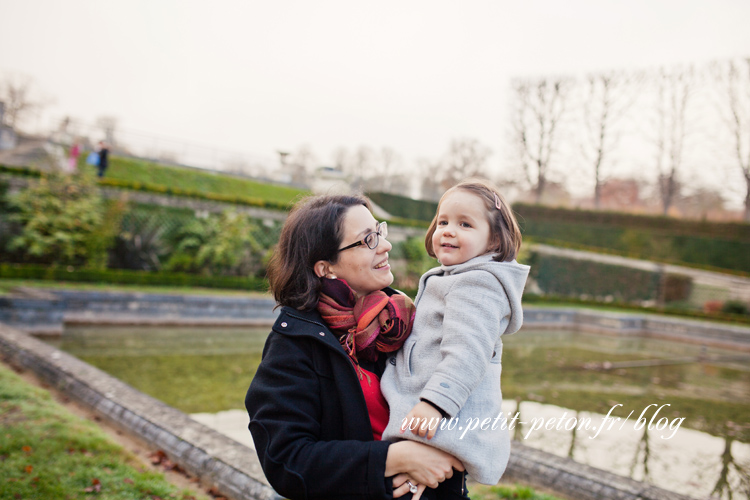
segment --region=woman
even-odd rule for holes
[[[287,219],[268,271],[271,288],[282,310],[267,340],[262,359],[246,397],[251,431],[263,471],[277,492],[291,499],[323,498],[368,499],[408,498],[420,484],[433,488],[453,474],[453,468],[464,470],[460,462],[450,455],[420,443],[405,441],[390,443],[378,439],[388,420],[387,407],[379,391],[379,379],[387,361],[386,353],[398,349],[408,335],[413,314],[412,302],[388,287],[394,280],[388,264],[388,251],[392,248],[386,239],[386,226],[375,222],[366,199],[354,196],[319,196],[298,204]]]

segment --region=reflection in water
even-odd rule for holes
[[[547,422],[571,417],[571,410],[551,405],[523,400],[520,411],[523,416],[519,419],[521,430],[523,444],[561,456],[567,456],[580,463],[587,464],[697,498],[706,498],[713,492],[725,494],[720,498],[732,498],[728,492],[734,491],[734,498],[744,498],[747,493],[750,444],[734,442],[730,453],[729,438],[712,436],[703,432],[681,427],[671,439],[665,439],[672,434],[668,429],[660,431],[646,427],[637,431],[632,423],[620,426],[620,422],[597,433],[606,415],[580,411],[573,414],[579,423],[590,418],[591,426],[587,429],[579,424],[574,431],[540,428],[533,431],[531,423],[537,418]],[[513,400],[505,400],[502,407],[513,414],[517,403]],[[714,487],[718,478],[725,490],[719,491]],[[725,465],[729,457],[736,466]]]
[[[590,335],[580,333],[523,331],[505,340],[503,363],[503,408],[507,416],[520,412],[512,436],[530,446],[698,498],[746,498],[750,489],[750,362],[750,355],[652,339]],[[243,397],[257,366],[268,329],[239,328],[86,327],[66,330],[64,338],[55,342],[60,347],[138,388],[188,413],[205,413],[194,417],[240,440],[249,435]],[[611,416],[622,419],[601,429],[572,426],[533,429],[534,419],[566,418],[582,422],[589,418],[592,426],[601,426],[609,410],[619,404]],[[642,413],[648,421],[658,412],[651,425],[635,426]],[[659,422],[674,423],[683,418],[677,431]]]

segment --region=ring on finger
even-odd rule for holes
[[[418,490],[418,489],[417,485],[413,484],[410,480],[407,480],[407,484],[409,485],[409,489],[412,494],[416,494]]]

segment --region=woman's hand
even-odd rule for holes
[[[412,500],[418,500],[426,488],[425,484],[421,484],[411,478],[406,474],[401,473],[393,477],[393,498],[398,498],[411,491],[412,484],[417,488],[416,493],[413,493]]]
[[[405,473],[419,484],[435,489],[439,483],[452,476],[454,468],[460,471],[464,470],[463,464],[458,459],[447,453],[422,443],[406,440],[389,445],[386,461],[385,476],[389,477],[401,473]]]

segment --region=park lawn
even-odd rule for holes
[[[48,500],[83,498],[107,500],[155,499],[206,500],[211,497],[178,488],[167,481],[162,474],[145,470],[134,456],[112,441],[96,424],[74,415],[61,405],[53,400],[49,393],[23,380],[6,365],[0,363],[0,499],[37,498]]]
[[[503,499],[514,500],[518,499],[533,500],[561,500],[560,498],[551,495],[538,492],[528,486],[501,484],[491,486],[476,484],[468,486],[469,491],[469,495],[472,500],[494,500]]]
[[[167,188],[211,194],[261,199],[267,201],[287,204],[310,192],[290,187],[263,183],[238,177],[181,167],[163,165],[139,159],[112,156],[105,177],[123,181],[163,186]]]

